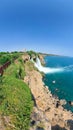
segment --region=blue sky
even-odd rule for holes
[[[64,55],[73,56],[73,0],[0,0],[0,51],[9,51],[20,50],[24,50],[25,48],[29,50],[33,50],[42,52],[59,54]]]

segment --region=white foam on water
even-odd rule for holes
[[[65,71],[73,71],[73,65],[71,65],[63,67]]]

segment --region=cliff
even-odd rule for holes
[[[66,102],[61,100],[61,102],[58,98],[54,98],[51,93],[48,89],[48,87],[46,86],[44,86],[44,84],[42,80],[42,76],[40,72],[35,69],[33,64],[28,61],[28,62],[25,63],[25,67],[26,75],[24,79],[24,83],[25,82],[28,84],[32,94],[34,102],[34,106],[33,111],[31,115],[31,122],[30,126],[31,126],[30,130],[40,130],[38,129],[45,130],[63,130],[61,129],[66,130],[73,130],[73,114],[69,111],[68,111],[62,107],[62,104]]]

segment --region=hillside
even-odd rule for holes
[[[20,54],[15,61],[14,59],[14,63],[13,61],[10,66],[5,70],[3,75],[4,76],[0,77],[0,130],[25,130],[23,129],[27,130],[29,129],[30,117],[30,116],[32,109],[33,105],[32,96],[30,92],[30,90],[28,86],[29,85],[26,85],[23,81],[25,74],[24,64],[22,59]]]

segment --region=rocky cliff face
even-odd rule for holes
[[[44,86],[44,83],[42,81],[42,75],[37,70],[33,69],[34,67],[32,66],[32,70],[31,68],[29,72],[29,67],[27,63],[26,62],[25,67],[26,75],[24,79],[24,83],[25,81],[29,86],[35,103],[34,104],[33,113],[32,111],[31,117],[30,130],[73,130],[73,113],[70,113],[72,112],[66,110],[62,107],[63,103],[64,103],[66,102],[61,100],[61,102],[58,98],[54,98],[51,93],[48,89],[48,87]]]

